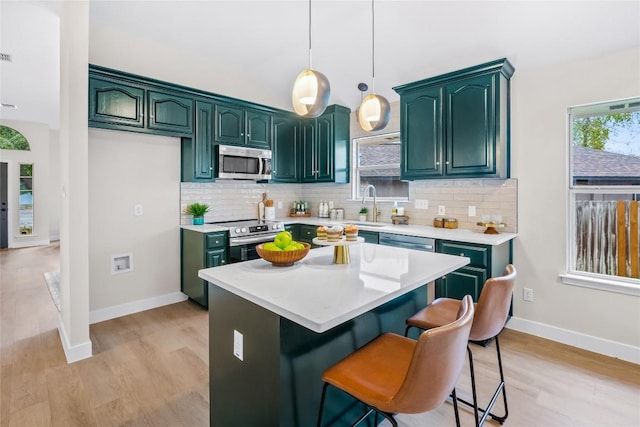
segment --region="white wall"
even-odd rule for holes
[[[152,38],[142,39],[123,30],[117,32],[94,23],[90,27],[90,63],[163,81],[246,100],[275,107],[275,99],[268,89],[256,82],[241,70],[227,68],[215,58],[208,58],[190,55],[155,42]],[[218,42],[212,39],[212,43]]]
[[[640,298],[632,296],[561,284],[558,275],[566,269],[567,201],[566,179],[567,159],[567,107],[640,95],[640,50],[632,49],[586,60],[565,63],[529,71],[516,72],[512,81],[512,175],[518,179],[519,236],[514,243],[514,261],[519,273],[514,298],[514,320],[510,324],[518,328],[608,354],[624,355],[640,364]],[[523,302],[522,290],[525,286],[534,290],[534,302]]]
[[[173,298],[172,302],[184,299],[180,292],[180,247],[179,242],[180,200],[180,139],[97,129],[89,129],[89,218],[90,298],[91,323],[127,313],[159,305],[158,298]],[[111,255],[133,253],[133,271],[115,275],[111,274]],[[134,207],[137,203],[143,206],[143,215],[134,217]]]
[[[49,213],[48,211],[50,240],[59,240],[60,236],[61,204],[62,201],[60,187],[61,174],[60,165],[60,134],[59,130],[49,130],[49,173],[51,190],[49,196]]]
[[[0,124],[14,129],[21,133],[28,140],[30,147],[30,151],[14,150],[0,150],[0,161],[8,163],[8,184],[9,218],[8,243],[10,248],[14,248],[49,244],[51,199],[51,194],[58,188],[50,175],[50,137],[48,127],[44,124],[7,120],[1,120]],[[34,205],[34,225],[33,236],[20,236],[19,225],[19,166],[21,164],[32,163],[34,167],[33,187]]]

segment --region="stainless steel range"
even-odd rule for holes
[[[210,224],[228,228],[229,236],[229,248],[230,250],[229,259],[231,263],[240,262],[260,258],[255,250],[255,246],[264,242],[272,241],[279,232],[284,230],[284,223],[280,221],[267,221],[255,219],[242,220],[219,222],[211,222]]]

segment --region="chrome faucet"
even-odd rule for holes
[[[378,210],[377,206],[376,195],[376,190],[374,185],[368,184],[363,190],[362,206],[365,202],[365,198],[368,190],[371,189],[373,193],[373,208],[372,221],[377,223],[377,219],[380,213]]]

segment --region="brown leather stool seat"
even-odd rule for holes
[[[490,278],[485,283],[475,307],[474,321],[468,338],[472,341],[483,341],[495,338],[497,356],[500,375],[500,383],[486,408],[478,408],[472,350],[467,346],[470,367],[473,399],[473,403],[458,399],[464,403],[474,408],[474,414],[477,427],[481,426],[488,416],[502,424],[508,416],[508,411],[504,377],[498,336],[504,327],[507,319],[517,272],[514,266],[510,264],[505,268],[502,276]],[[434,302],[406,320],[405,336],[412,327],[429,330],[448,323],[455,319],[461,304],[460,300],[445,298],[438,298]],[[505,414],[501,417],[490,412],[501,392],[503,396]],[[479,417],[479,412],[483,412],[482,418]]]
[[[417,341],[391,333],[381,335],[326,370],[323,374],[324,383],[318,419],[318,426],[322,425],[323,408],[327,389],[329,384],[349,394],[362,402],[378,414],[384,415],[393,425],[398,426],[392,414],[401,413],[421,413],[439,407],[452,393],[457,426],[460,426],[455,393],[455,386],[464,365],[465,351],[473,319],[474,309],[471,297],[467,295],[458,305],[459,310],[449,324],[423,332]],[[353,424],[358,423],[369,415],[370,411]]]

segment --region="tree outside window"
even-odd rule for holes
[[[579,107],[570,108],[571,138],[571,177],[569,188],[571,205],[570,216],[569,273],[633,282],[640,284],[639,224],[640,176],[640,98]]]
[[[19,164],[20,173],[19,184],[19,218],[20,234],[25,236],[33,234],[33,225],[34,221],[33,206],[33,164]]]

